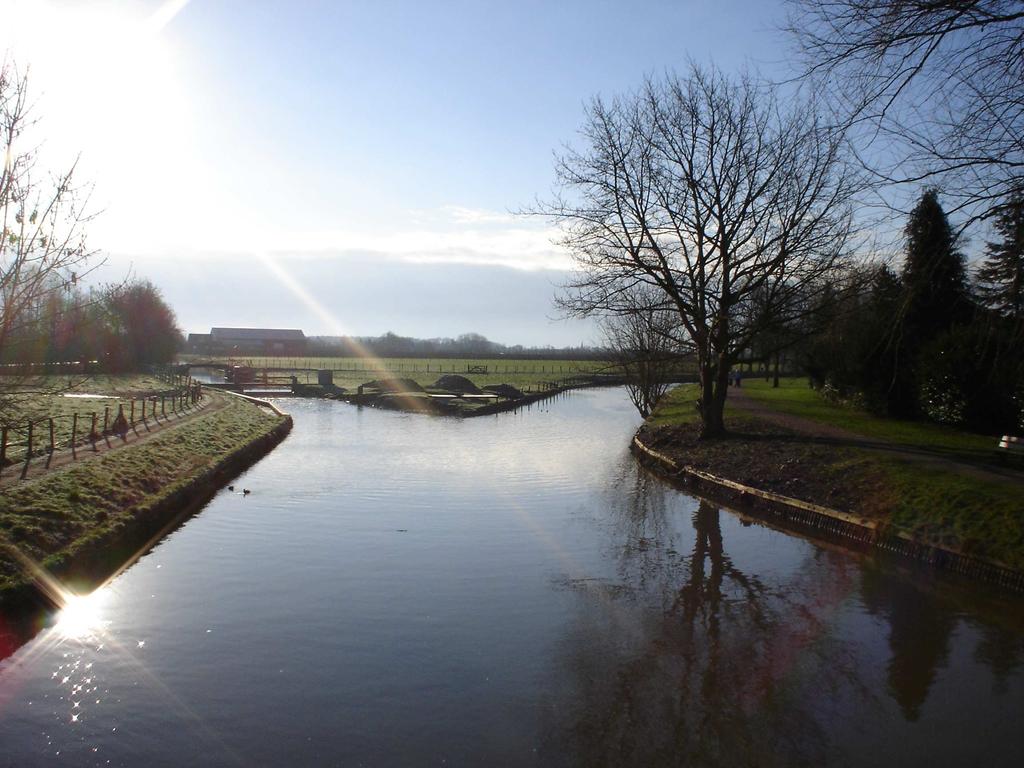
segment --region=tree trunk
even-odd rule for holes
[[[780,353],[776,351],[774,362],[774,374],[772,388],[778,388],[780,384]]]
[[[729,368],[723,356],[719,356],[715,363],[708,362],[701,366],[701,390],[700,407],[702,423],[700,433],[700,439],[708,439],[723,436],[726,431],[724,423],[724,408],[728,386]]]

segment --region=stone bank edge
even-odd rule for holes
[[[769,519],[783,527],[821,534],[830,534],[857,548],[876,548],[942,569],[997,584],[1012,591],[1024,593],[1024,572],[994,561],[916,540],[907,533],[889,531],[877,522],[808,502],[748,486],[684,465],[647,446],[637,432],[630,446],[643,463],[654,466],[662,474],[696,492],[731,503],[739,510]]]

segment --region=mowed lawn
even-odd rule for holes
[[[980,452],[990,456],[997,437],[974,433],[939,424],[881,417],[853,407],[830,402],[809,386],[807,378],[781,378],[779,388],[772,388],[770,382],[753,378],[744,380],[742,386],[749,396],[776,410],[845,429],[865,437],[908,446],[928,447],[975,454]]]

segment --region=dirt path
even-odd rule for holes
[[[145,423],[137,422],[124,438],[113,436],[102,438],[92,445],[76,446],[74,454],[70,448],[56,451],[49,462],[47,454],[31,458],[25,478],[21,478],[25,462],[19,462],[3,468],[0,474],[0,488],[31,480],[79,464],[123,447],[145,442],[158,435],[188,423],[197,418],[217,412],[227,405],[226,397],[207,393],[201,403],[183,412],[173,413],[159,419],[151,418]]]
[[[1008,481],[1024,485],[1024,471],[990,464],[980,455],[977,460],[968,459],[954,450],[936,447],[914,446],[872,438],[835,426],[774,410],[768,405],[751,397],[743,388],[730,387],[728,396],[730,404],[749,415],[824,444],[854,447],[893,453],[904,459],[945,471],[972,476],[983,480]]]

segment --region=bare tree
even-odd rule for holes
[[[920,182],[942,185],[945,196],[954,202],[950,212],[963,213],[966,223],[991,216],[997,205],[1018,185],[1024,166],[1024,3],[1019,0],[792,0],[788,28],[797,40],[806,65],[805,74],[823,80],[830,88],[844,120],[860,127],[861,156],[881,181],[897,183]]]
[[[605,341],[611,360],[625,375],[627,390],[631,400],[642,417],[646,418],[670,385],[676,373],[686,346],[679,338],[680,327],[677,314],[667,307],[664,294],[647,288],[634,290],[622,298],[625,305],[630,307],[627,312],[606,317],[602,325]]]
[[[39,164],[36,148],[24,145],[29,141],[28,133],[34,124],[28,99],[28,79],[8,62],[0,65],[0,149],[3,165],[0,171],[0,356],[5,362],[22,360],[28,349],[38,345],[39,335],[46,332],[44,319],[54,322],[54,309],[69,303],[57,300],[77,293],[74,288],[89,270],[93,254],[86,247],[82,230],[90,216],[84,212],[87,196],[74,183],[75,166],[56,176],[47,172]],[[15,380],[8,376],[0,380],[0,393],[9,390]]]
[[[702,435],[709,438],[724,433],[723,412],[730,370],[757,334],[772,324],[796,326],[845,257],[851,232],[851,205],[859,183],[844,161],[844,140],[820,118],[812,102],[795,100],[783,106],[774,88],[748,77],[733,81],[717,70],[692,66],[687,75],[648,83],[641,91],[607,102],[597,98],[587,108],[582,149],[566,151],[556,166],[562,193],[539,210],[561,225],[564,243],[579,267],[560,301],[569,314],[623,314],[637,285],[661,293],[696,351],[700,374]],[[760,312],[748,311],[756,294]]]

